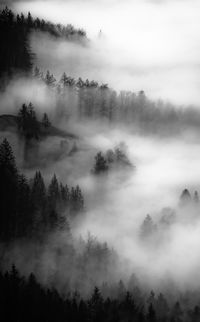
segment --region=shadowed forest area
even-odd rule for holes
[[[31,51],[28,38],[31,31],[40,31],[48,33],[55,37],[61,37],[65,38],[69,40],[75,40],[79,41],[81,37],[85,38],[87,36],[83,30],[77,30],[71,25],[65,26],[59,25],[55,25],[42,19],[37,18],[33,19],[30,13],[30,11],[26,17],[23,13],[15,15],[11,10],[6,7],[6,8],[1,11],[0,22],[0,28],[1,32],[0,36],[3,40],[1,44],[1,49],[0,53],[1,59],[0,71],[0,75],[4,74],[10,74],[14,72],[22,70],[23,71],[28,72],[31,68],[34,55]]]

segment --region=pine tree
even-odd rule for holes
[[[25,72],[29,72],[32,66],[33,55],[30,50],[28,39],[28,35],[24,27],[25,21],[23,15],[19,16],[15,19],[13,12],[6,7],[6,8],[0,11],[0,36],[1,40],[0,53],[1,60],[0,61],[0,75],[5,74],[12,74],[16,70],[21,70]]]
[[[176,302],[173,307],[171,311],[171,317],[174,318],[175,321],[180,322],[182,321],[181,316],[182,318],[183,312],[181,306],[179,302]]]
[[[69,209],[70,198],[70,194],[69,189],[67,185],[63,186],[62,182],[61,184],[60,182],[60,193],[61,205],[61,209],[64,210]]]
[[[37,66],[36,66],[33,71],[33,75],[34,77],[39,79],[43,78],[43,74]]]
[[[162,321],[166,320],[169,312],[169,307],[167,301],[163,295],[164,294],[160,293],[156,301],[155,307],[157,316],[159,320],[160,319]]]
[[[144,239],[150,237],[155,233],[156,229],[156,227],[150,215],[148,214],[144,220],[141,226],[140,231],[140,237]]]
[[[194,196],[194,201],[197,205],[199,202],[199,195],[197,191],[195,191]]]
[[[0,194],[1,198],[0,207],[0,234],[2,238],[8,239],[14,236],[16,232],[16,202],[18,179],[18,173],[15,160],[12,149],[6,137],[0,145]]]
[[[31,197],[32,201],[35,206],[35,208],[42,209],[45,207],[46,197],[46,189],[44,181],[40,171],[36,171],[35,175],[33,179],[32,187],[31,192]]]
[[[28,12],[27,20],[27,24],[29,28],[33,27],[33,19],[30,12]]]
[[[47,113],[44,113],[42,121],[43,126],[47,129],[48,128],[52,125],[51,124],[48,117]]]
[[[30,189],[29,185],[25,176],[23,175],[19,175],[18,178],[17,202],[17,236],[20,237],[28,236],[32,229],[33,219],[33,209],[31,208]]]
[[[47,70],[44,80],[47,85],[51,87],[54,87],[55,85],[56,80],[54,76],[53,75],[52,73],[51,75],[49,70]]]
[[[104,321],[103,306],[103,300],[102,296],[98,287],[95,287],[92,295],[88,302],[88,305],[90,317],[91,321],[94,321],[99,322]]]
[[[60,82],[63,86],[64,87],[68,85],[68,77],[65,72],[64,72],[62,76],[61,77]]]
[[[72,215],[75,214],[82,212],[84,209],[84,201],[82,193],[80,188],[77,184],[76,188],[72,187],[71,189],[70,196],[70,212]]]
[[[93,169],[94,174],[99,174],[106,173],[108,170],[108,166],[106,158],[103,156],[101,152],[98,152],[96,156],[95,155],[95,160],[94,171]]]
[[[148,308],[147,319],[148,322],[155,322],[157,321],[156,317],[156,313],[152,304],[150,304]]]
[[[11,147],[7,139],[5,138],[1,144],[0,147],[0,167],[1,171],[5,171],[11,175],[15,177],[17,176],[17,169],[14,155]]]
[[[26,140],[28,140],[33,139],[31,138],[38,139],[39,137],[39,125],[34,108],[31,102],[29,105],[23,104],[21,108],[18,113],[18,125],[19,129]]]
[[[54,175],[52,178],[48,188],[48,205],[49,219],[50,227],[53,228],[57,226],[59,222],[59,214],[58,214],[60,198],[60,191],[58,181],[55,174]]]
[[[184,189],[180,197],[180,204],[181,206],[185,206],[190,205],[191,201],[192,200],[191,195],[188,189]]]
[[[59,200],[60,196],[59,186],[57,178],[55,174],[54,174],[49,185],[48,190],[48,198],[50,203],[52,203],[52,207],[56,208],[56,204]]]
[[[46,189],[44,181],[40,171],[36,171],[35,175],[33,179],[31,190],[31,200],[32,210],[34,214],[33,223],[34,230],[35,232],[39,232],[47,223],[48,219],[47,218],[46,210],[47,202]]]

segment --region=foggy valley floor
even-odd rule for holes
[[[143,88],[132,90],[119,90],[111,87],[116,70],[122,68],[118,61],[105,59],[105,53],[113,52],[113,48],[105,44],[104,35],[100,32],[97,38],[89,38],[86,31],[70,24],[62,25],[48,21],[48,13],[43,17],[35,15],[38,2],[29,1],[34,14],[18,10],[29,3],[11,2],[9,10],[2,1],[0,16],[0,37],[2,41],[0,49],[0,254],[0,313],[3,321],[107,321],[111,322],[132,321],[191,322],[200,320],[200,202],[199,198],[200,176],[200,112],[197,98],[189,104],[179,105],[171,98],[171,102],[146,94]],[[120,82],[126,84],[129,78],[123,69]],[[163,82],[163,92],[167,83]]]

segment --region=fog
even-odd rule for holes
[[[113,248],[117,251],[120,261],[116,270],[117,277],[127,280],[134,271],[141,282],[155,288],[161,289],[166,286],[166,280],[171,280],[181,290],[193,290],[198,288],[200,284],[199,271],[199,257],[198,252],[200,241],[200,226],[199,209],[193,208],[180,209],[179,204],[179,198],[183,188],[188,188],[192,194],[199,189],[200,168],[199,163],[200,155],[198,133],[188,136],[188,132],[178,136],[161,137],[153,135],[144,135],[135,133],[128,127],[118,124],[109,125],[100,121],[78,120],[72,113],[70,118],[57,122],[56,111],[59,105],[57,95],[54,90],[48,88],[38,80],[20,78],[11,82],[5,93],[1,95],[1,113],[16,113],[22,103],[32,101],[38,113],[46,112],[50,115],[52,123],[76,135],[77,152],[71,156],[64,154],[50,160],[50,155],[55,155],[59,149],[62,139],[58,137],[45,139],[39,142],[39,147],[37,157],[33,152],[31,164],[27,167],[23,163],[23,152],[19,153],[22,146],[20,139],[16,139],[16,133],[1,133],[2,137],[8,137],[17,155],[18,164],[23,172],[30,178],[38,167],[45,177],[46,182],[50,181],[51,175],[55,172],[59,180],[70,185],[79,184],[84,194],[86,209],[85,215],[71,223],[71,227],[74,238],[79,239],[81,235],[85,241],[89,233],[97,237],[100,242],[108,242],[109,247]],[[12,249],[10,258],[16,257],[16,263],[24,273],[39,266],[39,275],[42,281],[48,281],[53,272],[58,270],[60,275],[64,274],[62,268],[57,266],[53,250],[56,245],[65,246],[65,234],[49,237],[46,248],[41,251],[40,256],[41,266],[37,257],[25,265],[26,258],[30,252],[27,245],[21,246],[25,255],[21,255],[18,244]],[[113,170],[106,175],[101,177],[96,176],[91,173],[94,163],[94,157],[98,151],[104,152],[117,146],[121,141],[126,144],[128,158],[135,168],[127,169],[121,167]],[[140,239],[140,230],[145,217],[149,213],[158,226],[162,216],[162,208],[172,207],[176,212],[175,222],[167,228],[159,228],[157,233],[146,243]]]
[[[33,15],[46,18],[57,23],[71,23],[86,30],[91,43],[87,48],[82,49],[70,45],[49,40],[40,39],[37,45],[33,39],[33,46],[42,62],[48,57],[51,61],[52,71],[55,73],[62,68],[69,74],[77,75],[88,78],[97,79],[106,83],[118,90],[124,89],[135,91],[144,90],[151,98],[162,98],[180,104],[194,104],[199,105],[200,100],[199,91],[199,59],[200,55],[199,38],[199,8],[200,4],[199,0],[194,0],[192,6],[190,0],[178,1],[142,1],[130,0],[125,3],[118,1],[89,1],[58,1],[37,1],[18,1],[14,3],[15,10],[27,12],[31,10]],[[101,37],[98,36],[101,29]],[[72,72],[72,65],[75,67]],[[82,57],[81,63],[79,57]]]
[[[30,37],[31,50],[37,54],[33,65],[38,65],[44,73],[49,69],[59,79],[64,70],[71,77],[95,80],[100,83],[108,83],[110,87],[118,91],[125,89],[137,92],[142,89],[152,99],[161,98],[176,104],[197,106],[196,110],[189,109],[193,117],[191,122],[192,128],[186,127],[191,118],[186,114],[186,126],[176,135],[170,132],[171,119],[167,119],[163,109],[164,120],[169,133],[163,137],[161,129],[155,135],[145,132],[149,122],[144,122],[143,129],[139,131],[125,122],[107,123],[100,119],[81,119],[77,117],[78,98],[72,99],[68,91],[61,99],[55,89],[49,88],[40,80],[18,75],[10,81],[4,92],[0,94],[1,103],[0,114],[16,114],[22,104],[32,102],[39,117],[46,111],[53,125],[75,135],[74,139],[64,139],[58,136],[47,137],[38,142],[37,154],[32,150],[32,162],[25,164],[22,139],[11,129],[0,132],[2,138],[7,137],[12,144],[20,170],[30,178],[37,169],[41,170],[47,184],[54,173],[64,183],[71,185],[79,184],[83,192],[86,210],[83,217],[70,222],[77,249],[81,249],[80,237],[85,241],[89,233],[97,237],[100,242],[107,242],[109,247],[115,249],[119,257],[115,268],[111,267],[115,279],[128,279],[132,273],[136,274],[141,284],[157,289],[167,288],[168,280],[172,281],[178,290],[197,290],[200,285],[199,266],[200,226],[199,205],[180,206],[179,198],[183,189],[188,188],[193,197],[195,190],[200,191],[200,158],[198,120],[198,107],[200,102],[199,85],[200,42],[199,41],[200,1],[195,0],[192,7],[189,1],[127,1],[125,5],[118,1],[59,1],[45,1],[15,1],[11,3],[17,11],[30,11],[33,15],[46,18],[55,22],[70,23],[86,29],[89,40],[83,44],[56,39],[38,32],[32,33]],[[22,272],[37,271],[42,281],[49,282],[56,271],[61,278],[52,284],[64,282],[69,278],[65,271],[67,266],[73,280],[80,279],[76,271],[70,271],[69,264],[70,260],[65,254],[58,264],[54,251],[55,247],[65,247],[66,233],[56,233],[47,237],[45,250],[38,247],[39,258],[34,253],[34,246],[20,242],[10,248],[5,258],[8,263],[12,257]],[[122,141],[125,145],[128,158],[133,166],[132,168],[116,167],[106,175],[96,176],[92,173],[95,155],[100,151],[105,152],[118,146]],[[141,239],[141,226],[148,213],[158,227],[154,235],[145,240]],[[162,218],[165,210],[170,208],[174,211],[173,222],[166,227],[162,227]],[[77,151],[70,156],[68,148],[76,143]],[[66,109],[62,118],[57,117],[60,107]],[[179,117],[182,112],[175,107]],[[64,143],[65,151],[59,152]],[[160,118],[153,121],[159,125]],[[196,115],[197,124],[193,123]]]

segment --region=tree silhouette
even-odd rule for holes
[[[16,233],[17,237],[20,237],[29,236],[32,230],[33,221],[32,212],[33,210],[31,206],[32,203],[31,198],[31,194],[29,185],[27,180],[25,176],[21,174],[18,177],[17,198],[17,203],[16,207],[17,211],[17,216]]]
[[[71,188],[70,197],[70,211],[71,215],[76,214],[82,212],[83,212],[84,208],[84,201],[82,193],[80,187],[77,185],[74,189],[74,187]]]
[[[1,237],[6,239],[12,237],[16,232],[16,202],[18,179],[18,173],[12,149],[6,137],[0,145],[0,193],[1,197],[0,208],[0,233]]]
[[[151,237],[155,232],[156,228],[150,215],[148,214],[144,220],[144,221],[141,226],[140,233],[141,238],[143,238],[143,239]]]
[[[45,128],[49,128],[51,125],[51,124],[48,117],[47,113],[44,113],[42,120],[42,123]]]
[[[182,206],[186,206],[191,204],[191,199],[192,201],[191,195],[188,189],[184,189],[180,197],[180,205]]]
[[[194,201],[197,205],[199,202],[199,195],[197,191],[195,191],[194,194]]]
[[[34,108],[31,102],[29,105],[23,104],[21,108],[18,113],[18,127],[21,133],[25,138],[27,140],[34,139],[38,139],[39,137],[39,125]]]
[[[16,71],[22,71],[26,73],[30,72],[32,67],[32,63],[34,56],[30,49],[29,38],[30,33],[34,30],[38,31],[37,30],[48,33],[57,38],[61,37],[69,40],[76,41],[86,40],[86,34],[84,30],[75,28],[71,25],[63,26],[54,24],[39,18],[33,18],[30,12],[25,17],[23,13],[15,15],[7,6],[4,9],[0,11],[0,36],[1,40],[0,53],[1,60],[0,61],[0,77],[4,74],[11,74]],[[52,84],[52,77],[51,79],[46,79],[47,83],[50,80],[50,84]]]
[[[44,80],[47,85],[47,86],[54,87],[55,85],[56,80],[54,76],[53,75],[52,73],[51,75],[48,69],[44,78]]]
[[[103,156],[101,152],[98,152],[96,156],[95,157],[94,174],[99,174],[106,173],[108,170],[108,166],[107,161],[104,156]]]

